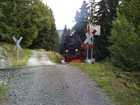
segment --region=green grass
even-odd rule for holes
[[[8,91],[9,86],[7,85],[2,84],[1,86],[0,84],[0,102],[6,92]]]
[[[19,62],[17,65],[17,51],[13,51],[13,49],[15,45],[13,45],[5,43],[0,42],[0,44],[4,44],[1,46],[0,47],[0,53],[3,49],[3,45],[4,46],[7,52],[8,56],[8,60],[10,60],[11,58],[12,64],[12,65],[6,67],[10,68],[8,67],[13,67],[27,65],[29,57],[30,58],[32,54],[32,52],[28,49],[24,49],[21,51],[19,51]],[[0,84],[0,101],[4,96],[5,94],[8,89],[8,85],[6,85],[2,84],[1,86]]]
[[[40,53],[37,55],[38,62],[39,61],[40,61],[42,57]]]
[[[21,52],[19,49],[19,62],[17,65],[17,51],[13,51],[13,49],[15,45],[4,43],[0,42],[0,44],[4,44],[3,45],[2,47],[1,45],[0,48],[0,53],[3,49],[3,46],[4,46],[5,50],[6,49],[8,56],[9,61],[11,58],[12,64],[12,65],[6,67],[11,67],[22,66],[27,65],[29,57],[30,58],[32,54],[32,52],[28,49],[23,49]]]
[[[51,62],[56,63],[61,63],[61,61],[63,57],[59,54],[55,52],[49,51],[46,52],[46,53],[49,58],[51,61]]]
[[[45,52],[49,58],[52,63],[61,63],[62,58],[63,59],[62,55],[59,54],[59,53],[52,51],[47,51],[43,49],[39,49],[39,51]]]
[[[11,52],[10,56],[12,57],[12,63],[14,63],[10,66],[9,67],[23,66],[27,65],[29,57],[30,58],[32,54],[32,52],[28,49],[22,49],[24,50],[20,51],[19,56],[19,63],[17,63],[17,54],[15,52]],[[12,55],[12,53],[13,53],[13,54]]]
[[[89,75],[89,77],[93,79],[93,81],[95,81],[99,87],[101,87],[104,92],[109,96],[110,96],[110,101],[115,104],[118,105],[140,105],[140,88],[136,83],[134,77],[133,79],[130,77],[124,76],[124,75],[118,78],[115,78],[115,74],[116,70],[118,72],[122,71],[117,68],[116,68],[109,63],[108,62],[100,63],[95,63],[94,65],[90,64],[87,64],[83,62],[77,63],[71,62],[69,64],[77,67],[82,70]],[[132,80],[134,81],[129,81]]]

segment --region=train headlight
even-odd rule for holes
[[[68,50],[64,51],[67,52],[68,52]]]
[[[75,49],[75,51],[78,51],[78,49]]]
[[[72,34],[69,35],[72,36]]]

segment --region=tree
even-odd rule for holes
[[[124,16],[125,16],[126,19],[130,22],[134,24],[135,29],[136,28],[135,32],[136,30],[136,34],[137,32],[139,36],[140,34],[140,0],[121,0],[121,4],[119,6],[119,11],[118,9],[119,14],[120,14]]]
[[[108,48],[110,45],[110,43],[108,41],[108,36],[110,36],[111,35],[112,21],[116,16],[116,14],[118,6],[119,0],[102,0],[96,4],[100,7],[99,8],[95,14],[96,14],[94,18],[95,18],[95,24],[100,25],[101,25],[101,36],[97,37],[99,36],[95,36],[95,41],[94,45],[95,45],[94,53],[95,57],[97,60],[101,60],[105,59],[105,58],[110,56],[110,52],[109,52]]]
[[[140,1],[138,0],[122,0],[118,10],[118,16],[113,22],[113,27],[111,31],[111,35],[109,38],[109,40],[112,44],[109,49],[111,53],[111,61],[114,65],[123,69],[123,70],[130,71],[139,71],[140,69],[140,55],[139,57],[140,49],[140,19],[139,15],[140,13],[140,9],[139,4],[140,6]],[[135,11],[135,13],[132,12]]]
[[[4,8],[8,6],[7,5],[6,1],[2,0],[4,1],[1,0],[0,5],[0,41],[4,41],[2,40],[4,36],[11,32],[11,27],[6,24],[5,19],[6,18],[4,13],[2,12],[4,12]]]
[[[84,31],[84,27],[85,29],[87,27],[88,19],[87,6],[87,4],[85,0],[84,0],[82,5],[80,9],[81,10],[76,12],[75,20],[76,24],[74,25],[73,30],[75,30],[75,33],[79,35],[80,36],[82,41],[84,41],[86,38]]]
[[[52,9],[50,9],[52,20],[53,18],[52,23],[51,30],[50,31],[51,37],[51,41],[52,45],[50,46],[52,46],[51,50],[54,51],[58,51],[59,47],[59,37],[58,33],[56,29],[55,21]]]
[[[62,55],[64,46],[66,35],[68,35],[70,34],[70,29],[67,29],[67,28],[66,24],[63,30],[63,32],[61,36],[60,51],[59,51]]]
[[[127,71],[139,71],[140,69],[140,55],[139,57],[140,51],[140,39],[139,35],[135,33],[135,28],[133,24],[127,20],[124,16],[120,15],[113,21],[113,27],[111,31],[111,38],[110,36],[109,40],[112,44],[109,49],[111,53],[111,62],[116,66],[122,68]]]
[[[33,38],[34,40],[37,36],[39,30],[43,28],[44,20],[49,20],[45,17],[43,17],[42,12],[44,10],[40,8],[42,8],[44,4],[39,0],[28,0],[24,1],[14,0],[4,0],[7,5],[8,5],[7,7],[3,6],[3,13],[5,17],[0,18],[0,22],[4,22],[3,23],[1,27],[1,32],[2,34],[0,36],[2,41],[4,41],[10,43],[15,43],[13,39],[13,36],[15,36],[18,40],[21,35],[23,38],[21,45],[24,49],[25,48],[32,44]]]
[[[48,51],[51,50],[52,40],[51,41],[52,35],[51,37],[51,32],[50,32],[53,20],[51,16],[51,14],[50,10],[47,5],[45,6],[44,4],[40,7],[42,16],[41,20],[42,18],[42,23],[41,24],[43,28],[41,29],[39,25],[36,27],[41,30],[38,32],[38,36],[33,40],[33,43],[28,47],[31,48],[42,48]]]
[[[7,5],[5,2],[0,2],[0,7],[4,6],[8,6]],[[1,7],[0,10],[0,17],[4,17],[3,12],[2,14],[3,11]]]

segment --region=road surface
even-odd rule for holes
[[[41,53],[36,51],[33,51],[33,55],[32,56],[29,60],[28,66],[23,68],[17,69],[13,69],[5,71],[1,71],[1,73],[6,76],[8,81],[9,87],[9,91],[3,99],[1,105],[111,105],[108,98],[94,82],[85,74],[80,70],[75,67],[68,65],[55,64],[50,62],[45,53]],[[36,58],[38,53],[39,53],[43,56],[41,64]]]

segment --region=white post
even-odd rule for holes
[[[17,39],[17,63],[18,65],[19,57],[18,58],[19,53],[18,48],[19,48],[18,41]]]
[[[91,64],[92,62],[92,61],[93,49],[91,49]],[[93,47],[94,45],[94,36],[93,34],[92,41]],[[96,23],[95,25],[95,30],[96,28]]]
[[[87,47],[86,45],[87,52],[86,56],[87,54],[86,59],[86,63],[87,65],[88,56],[89,44],[87,41]],[[89,26],[87,24],[87,29],[88,31],[88,27],[90,30]]]

